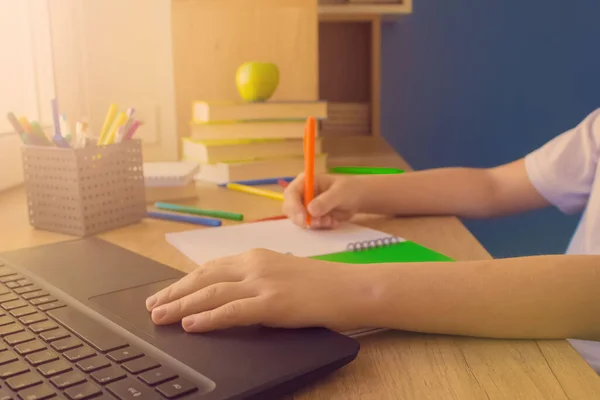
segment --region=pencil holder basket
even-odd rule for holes
[[[22,153],[30,223],[34,228],[84,237],[139,222],[146,215],[145,191],[141,143],[139,139],[125,141],[105,146],[93,146],[75,149],[44,146],[22,146]]]

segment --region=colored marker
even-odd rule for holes
[[[316,122],[312,116],[307,119],[304,135],[304,162],[305,166],[304,199],[305,208],[313,200],[314,196],[315,165],[315,143],[316,137],[315,133],[316,129]],[[312,219],[310,213],[307,213],[306,222],[306,226],[310,227]]]
[[[42,142],[47,145],[51,145],[52,143],[48,138],[38,122],[34,121],[32,121],[30,125],[34,134],[35,134],[37,138],[41,139]]]
[[[269,190],[256,188],[255,187],[238,184],[231,183],[226,185],[228,189],[232,190],[246,193],[265,197],[277,200],[284,201],[284,194]]]
[[[67,148],[69,147],[69,145],[64,138],[61,133],[59,113],[58,104],[56,99],[52,99],[53,122],[54,124],[54,135],[52,138],[53,143],[58,147]]]
[[[285,215],[278,215],[280,216],[275,216],[263,218],[251,221],[250,222],[250,223],[259,222],[270,221],[287,219],[289,218]]]
[[[345,174],[399,174],[404,173],[404,170],[399,169],[395,168],[379,167],[373,167],[351,166],[340,166],[336,167],[333,167],[328,170],[332,173]]]
[[[115,104],[111,104],[107,113],[102,129],[98,138],[97,145],[103,144],[106,138],[109,133],[109,129],[113,123],[119,107]]]
[[[226,219],[238,221],[242,221],[244,217],[242,214],[236,213],[232,213],[223,211],[211,210],[205,210],[192,207],[174,204],[158,202],[153,205],[157,208],[182,213],[201,215],[210,217]]]
[[[65,114],[61,114],[61,130],[65,139],[68,143],[71,143],[72,139],[72,137],[69,124],[67,118]]]
[[[148,211],[146,215],[150,218],[166,220],[179,222],[183,222],[192,224],[208,226],[214,227],[218,227],[222,225],[222,221],[215,219],[205,218],[193,216],[181,215],[176,214],[164,213],[152,211]]]
[[[124,138],[125,140],[129,140],[132,139],[132,138],[139,127],[142,123],[141,121],[137,120],[135,120],[132,124],[128,131],[125,134]]]
[[[11,112],[10,111],[7,115],[7,119],[8,119],[15,132],[19,134],[24,144],[31,144],[31,140],[29,136],[25,131],[22,126],[17,119],[15,115]]]
[[[127,116],[124,112],[120,112],[109,129],[106,137],[103,143],[104,144],[110,144],[114,143],[115,137],[119,128],[123,126],[126,122],[127,120]]]
[[[290,182],[295,178],[293,177],[281,177],[277,178],[268,178],[264,179],[246,180],[231,182],[230,183],[245,185],[249,186],[268,185],[272,185],[279,184],[279,181],[283,181]],[[220,186],[225,186],[228,184],[220,184]]]

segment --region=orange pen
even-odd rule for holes
[[[304,204],[306,208],[313,199],[314,195],[315,167],[315,140],[316,122],[313,116],[307,118],[304,135],[304,157],[305,171],[304,194]],[[310,227],[312,218],[310,214],[307,212],[306,226]]]

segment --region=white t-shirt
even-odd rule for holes
[[[531,182],[545,199],[566,214],[582,213],[581,219],[567,250],[567,254],[600,254],[600,107],[589,115],[575,127],[561,134],[529,154],[525,158],[526,169]],[[570,340],[571,344],[596,371],[600,374],[600,342]]]

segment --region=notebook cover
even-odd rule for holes
[[[314,259],[326,261],[353,264],[366,264],[383,263],[406,262],[443,262],[456,261],[451,258],[411,241],[403,241],[403,242],[391,244],[379,247],[374,247],[363,250],[347,251],[309,257]]]

